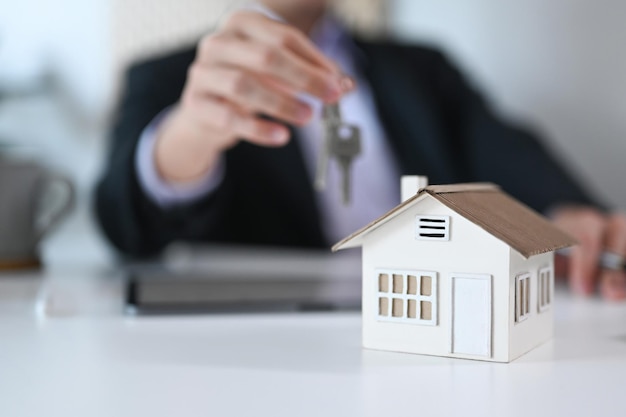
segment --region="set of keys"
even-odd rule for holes
[[[317,163],[316,176],[314,185],[316,190],[322,191],[326,188],[329,162],[331,158],[336,160],[339,166],[342,177],[342,203],[347,206],[350,202],[351,196],[351,167],[354,160],[361,152],[361,138],[360,129],[356,126],[347,124],[342,121],[339,103],[324,105],[322,117],[324,131],[323,140]]]

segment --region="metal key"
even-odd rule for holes
[[[344,205],[350,204],[350,195],[351,181],[350,170],[353,160],[361,151],[361,134],[359,128],[345,123],[341,119],[341,112],[339,108],[339,103],[325,105],[322,116],[324,124],[324,136],[322,146],[318,160],[315,187],[318,191],[323,190],[326,186],[326,178],[328,174],[328,163],[331,158],[336,159],[341,171],[342,179],[341,187],[342,189],[342,201]]]
[[[339,103],[324,106],[322,115],[324,126],[324,134],[323,141],[318,159],[315,183],[315,188],[320,191],[325,189],[329,160],[334,157],[339,164],[342,174],[342,199],[344,204],[348,204],[350,200],[350,169],[352,161],[361,151],[360,138],[360,130],[355,126],[349,125],[342,122]]]
[[[361,152],[361,142],[360,131],[358,127],[346,124],[342,124],[337,128],[336,133],[330,137],[329,150],[329,154],[337,160],[341,171],[342,179],[342,201],[344,205],[349,205],[351,196],[351,169],[353,161]]]
[[[316,168],[316,176],[314,184],[316,191],[322,191],[326,188],[328,169],[330,154],[329,146],[331,141],[331,137],[336,134],[337,126],[341,125],[341,117],[338,102],[337,104],[327,105],[324,106],[322,112],[323,133],[322,142]]]

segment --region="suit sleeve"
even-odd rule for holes
[[[140,257],[154,255],[168,244],[176,240],[206,240],[207,231],[211,231],[224,207],[223,202],[228,199],[228,187],[226,181],[208,197],[199,200],[191,204],[162,207],[145,193],[139,182],[135,163],[138,142],[143,130],[159,112],[177,101],[183,87],[187,63],[167,62],[157,63],[153,62],[131,68],[127,75],[125,92],[119,107],[111,138],[110,151],[103,175],[97,186],[95,196],[95,211],[102,230],[112,244],[124,254]],[[171,73],[178,67],[179,71]]]
[[[462,176],[473,181],[489,181],[499,184],[506,191],[535,209],[544,213],[552,207],[562,204],[600,205],[580,185],[575,179],[534,135],[528,130],[507,122],[496,116],[482,96],[468,83],[457,69],[440,53],[434,53],[436,56],[437,86],[440,103],[451,117],[446,124],[449,130],[450,146],[456,164],[464,171]]]

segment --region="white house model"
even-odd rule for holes
[[[417,191],[418,177],[413,177],[415,188],[408,199],[403,184],[403,203],[335,245],[332,251],[362,246],[363,301],[363,344],[365,348],[501,362],[512,361],[551,338],[553,334],[554,251],[575,244],[574,240],[531,209],[506,194],[495,185],[486,183],[428,186]]]

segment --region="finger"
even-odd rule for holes
[[[209,131],[218,131],[225,142],[221,145],[233,145],[239,138],[263,146],[282,146],[288,142],[291,133],[286,127],[278,123],[261,119],[243,112],[235,105],[217,97],[205,96],[188,99],[187,106],[200,126]]]
[[[261,14],[249,11],[235,14],[227,22],[226,26],[242,34],[248,38],[257,40],[261,42],[281,49],[283,48],[288,49],[304,60],[313,65],[332,73],[339,75],[340,71],[337,65],[323,54],[302,32],[289,25],[269,18]]]
[[[594,292],[598,271],[598,261],[601,255],[603,243],[604,229],[604,220],[602,216],[594,212],[581,213],[577,218],[577,228],[579,231],[576,236],[580,244],[572,249],[570,257],[569,272],[570,270],[570,282],[573,290],[578,293],[584,295],[589,295]]]
[[[589,295],[593,293],[597,272],[598,271],[596,262],[600,254],[600,244],[581,244],[571,251],[569,266],[570,276],[570,285],[574,292],[583,295]]]
[[[356,81],[351,77],[342,73],[341,69],[335,62],[324,55],[304,33],[289,25],[281,22],[274,21],[263,16],[269,23],[267,26],[261,19],[250,19],[249,24],[243,25],[243,34],[249,38],[254,39],[278,49],[285,49],[290,51],[310,65],[329,71],[334,74],[337,78],[341,92],[344,94],[351,92],[356,88]],[[242,18],[247,19],[246,14]]]
[[[612,301],[621,301],[626,299],[626,277],[623,272],[607,270],[607,271],[602,272],[600,279],[600,292],[603,298]]]
[[[203,128],[209,128],[226,134],[231,133],[236,110],[222,99],[208,94],[204,95],[188,92],[184,92],[182,101],[183,106],[188,114],[192,115],[193,119]]]
[[[605,247],[608,251],[622,255],[626,255],[626,217],[619,214],[614,214],[609,217],[607,224],[605,239]],[[616,301],[626,299],[626,274],[622,271],[617,271],[605,269],[601,272],[600,279],[600,291],[604,298]]]
[[[619,214],[613,214],[608,217],[606,224],[605,243],[605,247],[608,251],[622,255],[626,255],[626,216]]]
[[[557,252],[555,255],[555,267],[554,265],[555,273],[555,280],[566,280],[569,275],[569,257],[564,255]]]
[[[237,136],[257,145],[272,147],[283,146],[288,142],[290,135],[289,130],[283,125],[256,117],[252,116],[235,117],[234,131]]]
[[[260,43],[229,37],[213,37],[205,39],[201,44],[198,59],[201,63],[212,64],[220,64],[240,68],[258,74],[271,77],[285,84],[297,92],[305,92],[326,101],[335,101],[340,98],[346,88],[341,78],[327,71],[312,66],[288,50],[280,49]]]
[[[312,116],[312,109],[306,104],[291,96],[283,90],[269,83],[265,83],[258,77],[232,68],[204,66],[195,63],[190,70],[190,82],[193,87],[193,94],[206,95],[216,95],[222,97],[247,110],[252,113],[261,113],[286,122],[297,125],[302,125],[308,122]]]

